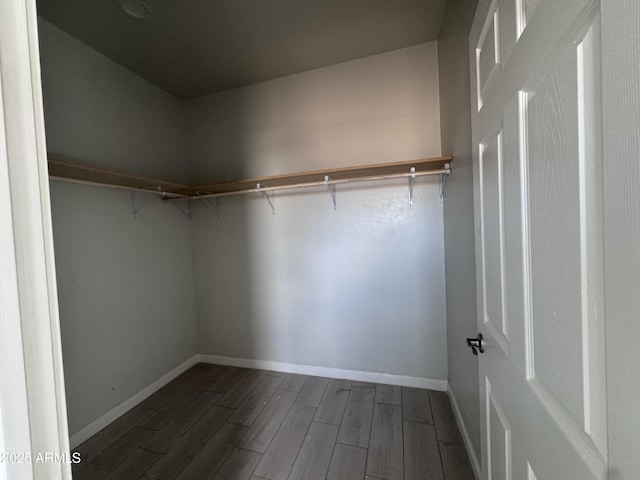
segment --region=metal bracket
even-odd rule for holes
[[[415,167],[411,167],[409,171],[413,174],[408,177],[409,197],[409,205],[413,206],[413,187],[416,176],[414,174],[416,170]]]
[[[256,185],[256,191],[262,193],[263,197],[268,203],[272,211],[273,215],[275,215],[275,210],[274,203],[271,201],[274,200],[275,194],[272,190],[271,192],[271,196],[268,195],[267,192],[260,190],[264,187],[266,187],[267,186],[259,183],[257,184]]]
[[[328,182],[332,179],[328,176],[325,176],[324,183],[328,186],[330,195],[331,196],[334,210],[336,210],[336,188],[335,184],[331,184]]]
[[[189,220],[191,220],[191,205],[189,200],[185,201],[186,207],[181,207],[182,203],[180,202],[168,202],[172,205]]]
[[[216,201],[216,206],[215,210],[214,209],[205,198],[201,199],[208,208],[212,211],[215,211],[217,217],[219,219],[221,218],[220,205],[220,197],[215,197]]]
[[[444,165],[446,172],[441,175],[440,194],[440,203],[444,203],[444,199],[446,180],[446,176],[450,174],[451,172],[450,164],[448,163]]]
[[[130,191],[131,201],[131,207],[133,218],[137,218],[137,214],[147,202],[151,197],[155,196],[155,194],[150,193],[143,196],[142,199],[137,202],[136,199],[136,193],[141,193],[136,191]]]

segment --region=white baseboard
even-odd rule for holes
[[[462,435],[463,439],[470,461],[476,480],[482,479],[480,463],[476,452],[471,442],[468,431],[462,417],[459,405],[451,388],[450,384],[447,383],[447,391],[451,402],[458,427]]]
[[[287,373],[293,373],[350,380],[429,389],[446,392],[448,383],[446,380],[433,379],[391,374],[323,367],[253,359],[200,354],[199,362],[275,371]]]
[[[196,354],[155,381],[151,384],[128,399],[118,405],[100,417],[96,420],[70,436],[70,448],[73,449],[101,430],[164,386],[194,365],[199,362],[199,356]]]

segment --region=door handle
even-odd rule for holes
[[[480,332],[476,338],[467,338],[466,341],[467,344],[472,350],[473,355],[478,355],[478,352],[484,353],[484,343],[483,336]]]

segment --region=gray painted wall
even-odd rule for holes
[[[76,432],[192,356],[197,352],[189,222],[177,210],[154,199],[148,201],[135,220],[132,216],[129,193],[52,182],[51,190],[54,238],[70,433]],[[169,178],[185,178],[184,127],[181,103],[42,20],[39,25],[46,132],[49,151],[85,163]]]
[[[443,228],[438,179],[418,179],[414,206],[408,206],[408,189],[404,181],[350,188],[338,187],[336,212],[325,189],[301,194],[276,194],[274,216],[265,201],[255,196],[222,199],[220,220],[206,206],[196,204],[192,226],[193,251],[200,353],[441,379],[447,379]],[[221,93],[186,103],[188,162],[194,181],[275,174],[338,166],[394,161],[440,155],[437,45],[430,43]]]
[[[477,457],[480,458],[480,427],[478,362],[464,342],[467,337],[475,336],[477,332],[475,266],[473,185],[470,110],[470,83],[468,37],[476,6],[477,0],[449,0],[445,10],[438,46],[440,85],[442,151],[454,155],[453,172],[447,180],[444,207],[444,223],[449,381],[450,387],[459,405],[462,417]]]
[[[440,155],[437,44],[432,42],[419,45],[224,92],[186,102],[188,165],[194,182],[279,174],[314,169],[405,160]]]
[[[40,18],[39,28],[46,122],[47,148],[50,153],[86,164],[179,181],[186,180],[185,138],[182,102],[149,83]]]

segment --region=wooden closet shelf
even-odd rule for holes
[[[48,163],[49,176],[51,180],[125,190],[152,193],[172,198],[179,198],[184,196],[175,192],[189,189],[187,185],[120,172],[69,163],[49,158]]]
[[[409,176],[413,167],[417,175],[447,173],[446,165],[454,159],[449,156],[405,161],[329,169],[214,183],[196,186],[191,186],[103,169],[78,165],[49,158],[49,175],[52,180],[159,194],[170,199],[193,198],[230,195],[255,191],[260,184],[260,190],[269,190],[318,186],[324,184],[327,177],[330,183],[343,183]]]

